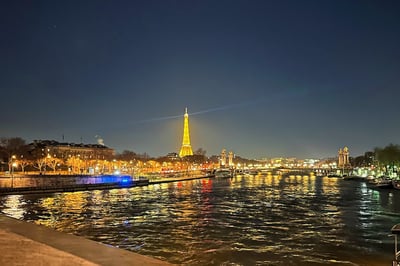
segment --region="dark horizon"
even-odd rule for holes
[[[106,145],[118,151],[130,150],[156,157],[179,151],[182,139],[184,108],[188,108],[192,149],[205,149],[208,155],[217,154],[224,148],[246,158],[277,157],[319,158],[336,156],[338,149],[348,145],[351,156],[357,156],[376,147],[383,147],[391,143],[399,143],[400,127],[398,121],[400,92],[399,88],[400,74],[400,1],[282,1],[116,1],[4,1],[0,4],[2,41],[0,45],[0,77],[2,125],[0,135],[6,137],[18,136],[29,141],[36,139],[64,139],[68,142],[96,143],[96,136],[100,136]]]

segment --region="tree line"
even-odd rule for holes
[[[18,167],[24,172],[25,167],[35,168],[41,172],[44,168],[44,172],[48,168],[55,171],[57,166],[62,165],[74,165],[73,160],[79,158],[68,158],[72,162],[63,161],[59,158],[49,157],[46,158],[45,154],[41,153],[37,153],[32,150],[32,144],[28,144],[25,140],[19,137],[12,137],[10,138],[0,137],[0,159],[1,171],[5,170],[5,168],[11,169],[13,161],[18,161]],[[138,153],[129,150],[125,150],[120,153],[116,153],[114,157],[108,159],[112,161],[114,160],[126,162],[130,162],[134,161],[139,162],[143,162],[154,161],[159,163],[170,162],[179,162],[191,164],[218,163],[219,161],[219,155],[213,155],[209,157],[206,156],[207,151],[202,148],[198,148],[193,155],[187,156],[180,158],[177,153],[171,153],[165,156],[153,157],[146,153]],[[235,156],[235,163],[248,164],[254,164],[258,161]]]
[[[400,145],[394,144],[390,144],[382,148],[380,147],[375,147],[373,151],[367,151],[364,155],[358,156],[352,159],[351,163],[353,167],[369,167],[373,166],[382,169],[386,172],[390,172],[397,171],[400,166]]]
[[[19,167],[23,168],[30,165],[40,170],[44,165],[43,158],[38,158],[38,155],[32,153],[30,145],[23,139],[19,137],[12,137],[10,138],[0,137],[0,161],[1,165],[7,165],[10,170],[13,158],[11,157],[15,154],[18,158]],[[390,144],[384,147],[377,147],[372,150],[374,151],[367,151],[362,155],[350,158],[350,162],[353,167],[370,167],[372,166],[383,169],[387,172],[392,171],[397,171],[400,166],[400,145],[394,144]],[[114,159],[122,161],[146,161],[153,160],[159,162],[165,162],[179,160],[184,162],[201,164],[207,161],[218,162],[220,156],[214,155],[207,158],[205,149],[199,148],[194,153],[194,155],[182,158],[176,157],[176,158],[168,156],[152,157],[146,153],[137,153],[133,151],[125,150],[123,152],[115,154]],[[235,158],[235,162],[251,164],[249,163],[256,163],[256,161],[236,156]],[[47,166],[54,169],[57,162],[54,159],[46,161]]]
[[[50,157],[46,157],[46,155],[40,152],[38,153],[33,150],[32,144],[28,144],[25,140],[19,137],[14,137],[10,138],[0,137],[0,163],[1,167],[0,171],[8,170],[9,171],[13,168],[12,164],[18,162],[18,167],[24,172],[26,167],[34,168],[39,171],[50,169],[56,172],[56,167],[61,168],[58,166],[74,165],[73,159],[77,160],[80,158],[70,158],[62,160],[61,158]],[[115,154],[112,158],[108,158],[109,162],[114,160],[127,162],[138,161],[144,162],[153,161],[160,162],[181,161],[187,163],[196,163],[200,164],[205,162],[210,159],[206,157],[206,150],[200,148],[195,151],[194,155],[181,158],[176,155],[176,157],[167,156],[163,156],[156,158],[152,157],[146,153],[137,153],[133,151],[125,150],[123,152]],[[72,160],[70,162],[66,160]]]

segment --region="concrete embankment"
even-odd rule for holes
[[[70,180],[62,182],[55,176],[44,177],[42,176],[31,176],[19,177],[19,182],[24,185],[18,186],[6,186],[0,187],[0,195],[21,194],[41,194],[45,193],[68,192],[80,191],[97,190],[117,189],[122,188],[128,188],[140,186],[144,186],[154,184],[167,183],[191,180],[196,179],[208,178],[211,176],[205,176],[200,176],[173,177],[165,178],[160,178],[151,180],[141,179],[129,181],[123,181],[122,179],[117,182],[102,183],[97,180],[97,183],[83,183],[82,180],[75,181],[75,178],[87,178],[96,179],[96,177],[69,177]],[[32,181],[36,179],[44,179],[37,184],[31,185]],[[28,181],[23,182],[22,179],[27,179]],[[65,179],[68,177],[60,177]],[[4,179],[10,179],[8,178],[3,178]]]
[[[154,184],[167,183],[183,181],[193,180],[198,179],[211,178],[214,176],[208,176],[200,175],[202,176],[196,176],[180,177],[176,177],[164,178],[155,180],[151,180],[150,179],[149,184]]]
[[[136,265],[172,265],[166,262],[131,252],[76,236],[55,231],[46,227],[33,224],[14,219],[0,213],[0,265],[50,265],[54,266],[69,265],[76,265],[89,266],[96,265],[113,266]]]
[[[110,183],[88,184],[80,184],[60,186],[51,186],[29,187],[3,188],[0,188],[0,195],[21,194],[41,194],[45,193],[68,192],[82,191],[97,190],[115,189],[124,188],[128,188],[138,186],[144,186],[149,184],[148,180],[145,182],[143,181],[136,181],[138,182],[120,183]]]

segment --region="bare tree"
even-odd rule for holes
[[[59,159],[54,157],[51,157],[46,159],[46,165],[50,167],[53,171],[54,173],[56,170],[56,168],[58,164],[62,162],[63,161]]]
[[[121,154],[117,154],[116,157],[117,161],[118,160],[128,161],[137,159],[139,156],[139,155],[132,151],[124,150]]]
[[[25,167],[31,164],[31,160],[29,160],[25,158],[22,155],[20,159],[18,159],[18,165],[22,166],[21,167],[21,170],[24,174],[25,170]]]
[[[36,159],[33,165],[33,167],[37,168],[39,170],[40,174],[42,174],[42,170],[46,165],[46,159],[44,158],[40,158]]]
[[[206,150],[202,149],[203,148],[199,148],[193,153],[196,155],[200,155],[205,156],[206,154]]]
[[[10,157],[13,155],[21,153],[25,150],[26,144],[25,140],[19,137],[15,137],[13,138],[1,138],[0,141],[0,145],[3,149],[8,155]]]
[[[27,149],[26,141],[19,137],[7,138],[2,138],[0,139],[0,143],[1,151],[3,159],[7,160],[8,162],[9,171],[11,171],[11,167],[13,167],[12,165],[17,157],[17,155],[21,155],[26,153]]]

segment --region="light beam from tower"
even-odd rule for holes
[[[193,155],[193,153],[192,148],[190,143],[189,124],[189,117],[187,112],[187,108],[185,108],[184,121],[184,127],[182,145],[179,154],[180,157],[184,157],[189,155]]]

